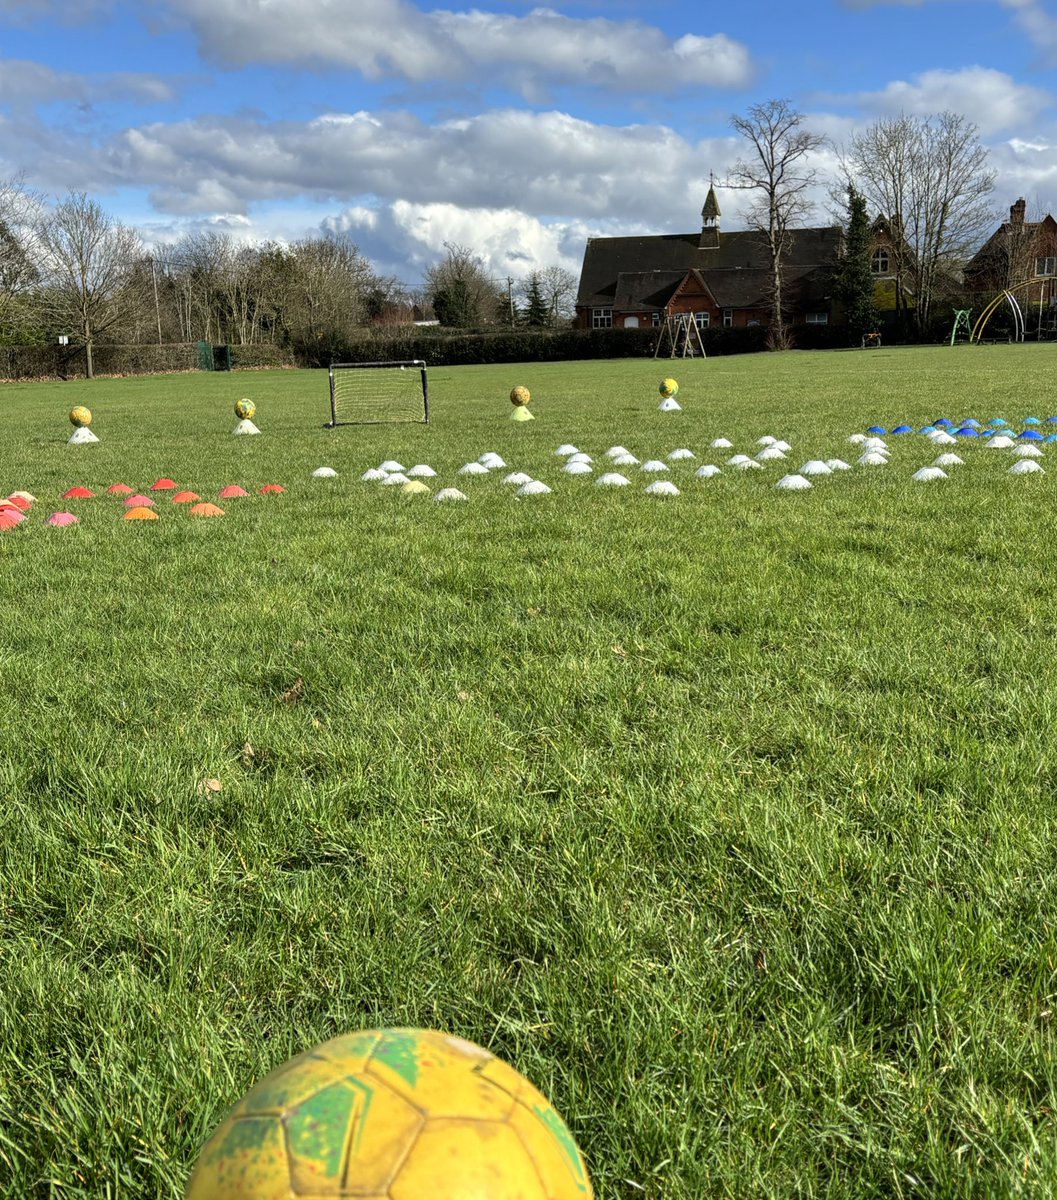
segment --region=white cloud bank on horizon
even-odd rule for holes
[[[420,277],[428,266],[444,256],[446,243],[470,247],[495,277],[520,279],[534,270],[556,264],[578,274],[590,228],[584,221],[545,222],[517,209],[463,208],[450,204],[417,204],[401,200],[375,207],[355,206],[321,222],[322,231],[348,237],[373,262],[381,265],[384,273],[392,273],[397,263]]]

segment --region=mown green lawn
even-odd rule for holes
[[[1012,478],[1010,456],[961,439],[949,480],[918,486],[909,476],[940,453],[919,436],[890,439],[892,462],[820,479],[809,493],[780,493],[773,483],[809,458],[856,458],[846,436],[871,424],[1057,414],[1057,346],[1024,346],[433,369],[433,424],[327,429],[326,373],[276,372],[2,386],[0,397],[0,489],[38,496],[29,520],[0,541],[0,1195],[37,1198],[178,1198],[200,1144],[235,1098],[288,1055],[343,1031],[389,1024],[440,1027],[489,1046],[549,1094],[580,1141],[599,1197],[1044,1197],[1057,1189],[1054,1016],[1057,999],[1057,562],[1053,534],[1057,472]],[[217,520],[196,520],[160,499],[158,522],[123,522],[119,499],[61,500],[70,485],[146,487],[165,474],[209,499],[228,482],[252,491]],[[688,446],[698,459],[671,467],[679,498],[648,497],[641,472],[622,490],[563,475],[555,448],[569,440],[596,458],[618,441],[644,460]],[[429,463],[470,502],[441,505],[357,478],[384,458]],[[765,433],[791,442],[790,463],[701,482],[693,469],[732,455],[707,448],[720,435],[748,454]],[[550,496],[517,500],[499,473],[466,481],[456,468],[490,450],[555,488]],[[67,448],[67,410],[88,403],[100,444]],[[234,399],[255,398],[261,438],[232,438]],[[534,423],[508,422],[513,384],[532,388]],[[657,412],[662,374],[679,379],[681,414]],[[81,525],[53,530],[43,518],[69,507]]]

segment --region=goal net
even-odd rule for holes
[[[426,363],[422,359],[395,362],[336,363],[329,367],[331,418],[326,427],[360,424],[394,422],[429,422],[428,380]]]

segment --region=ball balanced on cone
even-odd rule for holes
[[[679,392],[679,384],[674,378],[666,377],[659,383],[659,392],[663,399],[673,398]]]
[[[241,420],[251,420],[256,412],[256,406],[254,402],[247,398],[237,400],[234,406],[234,410],[237,417]]]
[[[92,413],[86,406],[78,405],[71,409],[69,416],[70,423],[77,428],[86,428],[91,424],[92,418]]]
[[[528,408],[531,398],[531,394],[528,388],[518,384],[510,391],[510,400],[514,408],[510,420],[521,422],[533,420],[533,415]]]
[[[186,1200],[293,1200],[302,1197],[368,1197],[392,1200],[483,1200],[514,1196],[529,1200],[591,1200],[593,1191],[577,1145],[558,1113],[525,1077],[477,1045],[439,1032],[419,1029],[381,1029],[354,1033],[328,1041],[276,1068],[231,1109],[204,1146],[187,1187]]]

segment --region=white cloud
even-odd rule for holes
[[[997,171],[1002,195],[997,198],[1000,205],[1004,196],[1008,196],[1010,202],[1021,196],[1029,199],[1031,208],[1039,210],[1036,214],[1049,212],[1057,216],[1057,140],[1036,139],[1029,141],[1014,138],[991,148],[990,163]]]
[[[912,115],[927,116],[947,110],[964,114],[979,127],[982,134],[989,135],[1029,125],[1052,104],[1052,97],[1042,89],[1019,83],[1006,73],[974,65],[957,71],[935,70],[923,72],[912,81],[899,80],[891,82],[881,91],[859,93],[853,99],[867,111],[888,116],[904,112]]]
[[[578,273],[589,229],[582,221],[545,223],[525,212],[514,209],[464,208],[449,204],[417,204],[400,200],[374,208],[354,206],[321,223],[326,231],[347,235],[383,273],[407,274],[416,279],[428,266],[444,257],[446,242],[468,246],[482,259],[487,270],[498,278],[521,278],[533,270],[556,264]]]
[[[541,84],[593,85],[619,91],[670,92],[689,87],[735,87],[747,84],[753,73],[748,48],[722,33],[706,36],[689,33],[673,40],[659,28],[639,21],[568,17],[549,8],[538,8],[522,16],[476,10],[422,12],[407,0],[348,0],[337,15],[332,0],[173,0],[173,7],[188,20],[199,41],[202,54],[227,66],[257,63],[288,64],[355,69],[371,79],[398,77],[414,82],[457,81],[503,83],[516,90],[535,93]]]
[[[1030,39],[1051,59],[1057,57],[1057,17],[1047,12],[1039,0],[1000,0],[1003,6],[1013,11],[1017,25],[1025,31]]]
[[[211,117],[169,124],[157,123],[131,128],[86,156],[108,180],[119,180],[126,186],[153,186],[153,201],[160,210],[181,213],[209,210],[244,211],[261,202],[303,196],[316,201],[356,202],[359,197],[401,198],[417,204],[449,204],[464,208],[509,209],[553,217],[635,219],[645,211],[663,226],[692,227],[707,187],[707,171],[723,172],[736,155],[736,140],[727,137],[693,144],[664,126],[610,126],[590,123],[559,112],[535,113],[506,109],[430,126],[407,112],[331,114],[306,123]]]
[[[38,62],[0,58],[0,103],[14,107],[31,106],[59,101],[69,101],[85,105],[106,101],[121,100],[139,103],[161,103],[170,101],[177,95],[173,85],[162,77],[145,73],[126,72],[90,74],[56,71]]]

